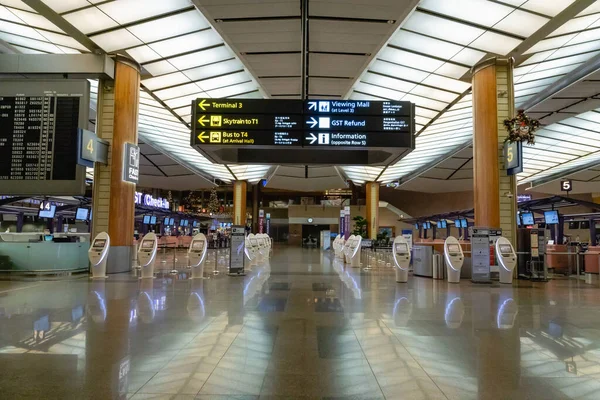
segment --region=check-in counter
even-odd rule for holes
[[[571,265],[576,266],[576,253],[569,254],[569,249],[567,245],[556,245],[547,245],[546,250],[546,263],[548,268],[554,270],[554,273],[569,274],[570,268]]]
[[[600,270],[600,246],[589,246],[587,251],[584,256],[585,272],[588,273],[598,274]]]
[[[38,273],[51,273],[64,272],[87,271],[89,266],[88,254],[89,244],[89,234],[58,234],[54,236],[58,241],[39,241],[44,235],[40,233],[1,233],[0,238],[0,271],[5,272]]]

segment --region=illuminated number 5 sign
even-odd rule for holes
[[[563,180],[565,181],[561,181],[561,191],[568,192],[570,192],[572,189],[572,181],[570,180]]]
[[[509,143],[507,142],[504,147],[504,155],[505,167],[508,175],[514,175],[518,173],[522,172],[523,168],[522,155],[522,143],[520,142]]]

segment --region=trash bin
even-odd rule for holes
[[[441,254],[434,254],[433,257],[433,272],[432,270],[433,279],[439,280],[443,280],[444,278],[444,263]]]

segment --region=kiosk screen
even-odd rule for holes
[[[460,253],[460,246],[456,244],[449,244],[448,247],[448,252],[451,253]]]
[[[157,218],[156,216],[152,216],[151,215],[150,224],[154,224],[153,225],[157,223]]]
[[[89,210],[88,208],[77,208],[76,215],[76,220],[78,220],[83,221],[88,220],[88,216]]]
[[[512,255],[513,252],[511,246],[509,245],[500,245],[500,253],[503,255]]]
[[[40,208],[39,212],[38,217],[43,218],[54,218],[56,209],[56,205],[52,204],[46,203],[48,205],[43,208]]]
[[[169,224],[170,226],[170,218],[166,217],[165,219],[164,217],[164,221],[163,224],[168,226]]]
[[[106,239],[96,239],[94,242],[92,247],[99,248],[104,248],[106,243]]]
[[[468,223],[466,219],[462,219],[461,221],[460,219],[461,225],[462,228],[466,228],[468,227]]]
[[[144,215],[143,218],[143,224],[150,224],[150,215]]]
[[[400,254],[402,253],[406,253],[408,252],[408,248],[406,244],[404,243],[397,243],[396,246],[396,253]]]
[[[523,225],[532,225],[535,223],[534,218],[532,213],[522,213],[521,216]]]
[[[544,212],[545,222],[547,224],[558,224],[559,222],[559,218],[558,211],[554,210],[550,211],[546,211]]]
[[[154,240],[147,240],[142,243],[142,249],[152,249],[154,245]]]
[[[255,239],[250,239],[250,242],[253,247],[257,247],[258,245],[257,240]]]
[[[202,251],[204,246],[204,241],[202,240],[197,240],[196,242],[195,240],[192,246],[192,249],[196,251]]]

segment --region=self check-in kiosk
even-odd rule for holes
[[[142,239],[139,246],[138,253],[138,259],[141,269],[141,278],[154,278],[154,266],[156,257],[157,249],[157,236],[153,233],[147,233]]]
[[[265,261],[268,257],[268,247],[265,236],[267,236],[263,234],[257,234],[255,236],[257,243],[258,247],[258,251],[260,256],[261,261]]]
[[[445,241],[444,246],[444,254],[447,267],[448,282],[453,283],[459,283],[461,270],[464,262],[464,255],[460,244],[458,240],[453,236],[449,236]]]
[[[106,265],[110,243],[109,235],[105,232],[101,232],[94,238],[88,251],[88,255],[91,266],[92,276],[93,279],[102,278],[107,278],[106,273]]]
[[[504,237],[499,237],[496,242],[496,256],[499,263],[499,277],[500,283],[504,283],[508,284],[512,283],[513,277],[513,271],[517,264],[517,256],[512,245],[508,239]]]
[[[350,259],[349,252],[351,245],[354,240],[354,235],[352,235],[345,241],[343,249],[343,260],[345,264],[350,264],[351,260]]]
[[[246,269],[250,271],[252,266],[257,264],[257,256],[254,250],[251,245],[248,235],[245,239],[245,245],[244,252],[245,256],[248,261],[248,262],[244,264],[248,266],[247,267]]]
[[[199,233],[193,237],[188,250],[188,254],[189,264],[192,270],[192,279],[203,279],[203,272],[207,254],[208,246],[207,240],[205,234]]]
[[[345,241],[344,237],[340,237],[339,241],[338,242],[338,253],[337,257],[343,262],[345,261],[345,245],[346,241]]]
[[[396,282],[403,283],[408,282],[408,273],[411,259],[411,255],[408,241],[402,236],[397,236],[393,243],[393,255],[396,273]]]
[[[349,244],[347,254],[347,258],[349,258],[349,263],[352,267],[356,268],[360,267],[361,248],[362,236],[357,235],[351,240],[349,240]]]
[[[254,254],[253,264],[251,265],[256,265],[261,262],[263,261],[259,247],[258,241],[255,235],[251,233],[247,237],[249,244],[251,249]]]
[[[340,235],[338,234],[334,240],[332,244],[333,249],[335,258],[339,258],[339,254],[340,248],[339,243]]]

